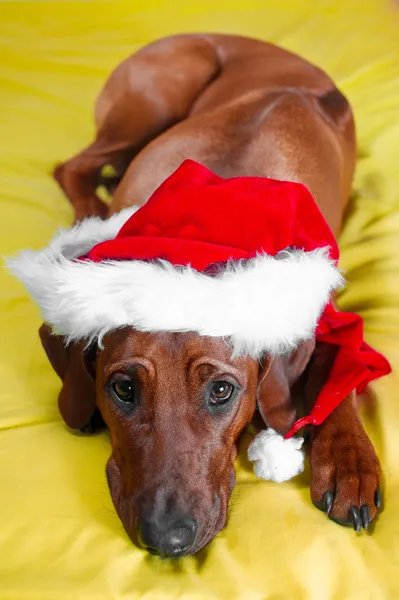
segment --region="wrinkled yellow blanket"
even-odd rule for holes
[[[350,284],[341,297],[342,308],[359,312],[365,319],[366,340],[388,356],[395,370],[392,375],[375,383],[363,413],[369,433],[381,457],[385,473],[385,509],[373,532],[357,534],[330,521],[309,502],[309,473],[281,486],[256,480],[243,456],[237,461],[238,477],[228,527],[198,556],[177,561],[161,561],[133,547],[114,513],[103,471],[110,445],[106,434],[83,438],[69,432],[60,420],[56,404],[59,383],[42,350],[36,331],[41,321],[37,309],[17,282],[1,270],[0,290],[0,600],[159,599],[239,599],[374,600],[399,598],[399,384],[397,372],[399,361],[399,7],[384,0],[295,1],[291,0],[216,0],[170,1],[152,0],[0,3],[0,203],[0,253],[6,255],[26,247],[39,248],[47,242],[57,228],[71,223],[72,210],[50,176],[53,165],[81,149],[93,137],[93,102],[106,76],[121,59],[147,42],[174,32],[207,30],[246,34],[270,40],[299,53],[327,70],[353,103],[358,129],[359,160],[345,227],[341,238],[342,264]]]

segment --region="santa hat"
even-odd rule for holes
[[[256,359],[266,352],[274,354],[290,351],[302,341],[314,336],[333,290],[344,283],[337,267],[339,254],[336,240],[307,188],[301,184],[254,177],[221,178],[195,162],[187,160],[156,191],[143,207],[124,210],[105,221],[95,218],[87,219],[70,230],[60,232],[46,249],[37,252],[25,251],[8,264],[12,271],[24,284],[41,308],[45,320],[69,341],[101,339],[109,331],[128,325],[142,331],[192,331],[204,336],[224,337],[235,355],[248,354]],[[271,438],[270,429],[266,439],[262,436],[252,444],[249,452],[251,460],[263,462],[283,440],[277,435]],[[285,441],[284,451],[292,444],[296,467],[278,469],[274,461],[268,479],[285,480],[303,468],[303,458],[299,458],[298,440]]]

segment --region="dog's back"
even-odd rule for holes
[[[338,233],[343,208],[348,196],[355,163],[355,142],[353,118],[349,104],[326,74],[303,59],[271,44],[235,36],[213,35],[181,35],[155,42],[126,60],[112,74],[99,98],[96,109],[98,140],[70,163],[66,163],[58,173],[58,178],[76,207],[89,200],[88,185],[90,168],[93,186],[93,172],[97,173],[105,163],[113,164],[122,180],[115,193],[110,210],[111,214],[128,205],[144,203],[161,182],[186,158],[195,159],[222,176],[255,175],[303,182],[311,191],[333,230]],[[92,196],[91,211],[96,212],[95,200]]]

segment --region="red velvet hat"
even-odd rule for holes
[[[336,343],[333,330],[340,330],[344,313],[336,313],[329,303],[330,293],[344,283],[337,267],[339,255],[336,240],[307,188],[301,184],[254,177],[221,178],[195,162],[187,160],[158,188],[144,206],[125,210],[105,221],[95,218],[87,219],[70,230],[60,232],[46,249],[38,252],[25,251],[9,265],[41,307],[45,320],[69,340],[101,340],[105,333],[120,327],[131,326],[142,331],[192,331],[205,336],[224,337],[235,354],[248,354],[256,358],[266,352],[274,354],[292,350],[303,340],[330,334],[330,343]],[[384,358],[370,350],[365,364],[364,353],[343,385],[342,370],[320,407],[318,403],[304,424],[321,422],[340,400],[349,380],[352,389],[390,370]],[[346,329],[345,345],[355,325],[357,335],[352,354],[358,356],[364,345],[358,321]],[[296,424],[290,435],[301,425]]]

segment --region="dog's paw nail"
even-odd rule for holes
[[[349,514],[352,520],[354,531],[359,532],[360,530],[362,525],[362,521],[358,507],[352,506],[349,511]]]
[[[323,502],[324,512],[328,515],[331,511],[334,499],[334,495],[331,491],[327,491],[323,496]]]
[[[323,500],[319,501],[316,501],[312,499],[313,505],[318,509],[324,512],[324,504]]]
[[[84,434],[91,434],[95,431],[93,426],[91,422],[89,422],[89,423],[80,429],[79,431]]]
[[[370,510],[369,505],[366,504],[361,507],[360,512],[362,523],[364,529],[367,530],[370,522]]]
[[[374,502],[377,509],[381,509],[381,503],[382,505],[381,498],[381,492],[379,488],[377,488],[374,495]]]

